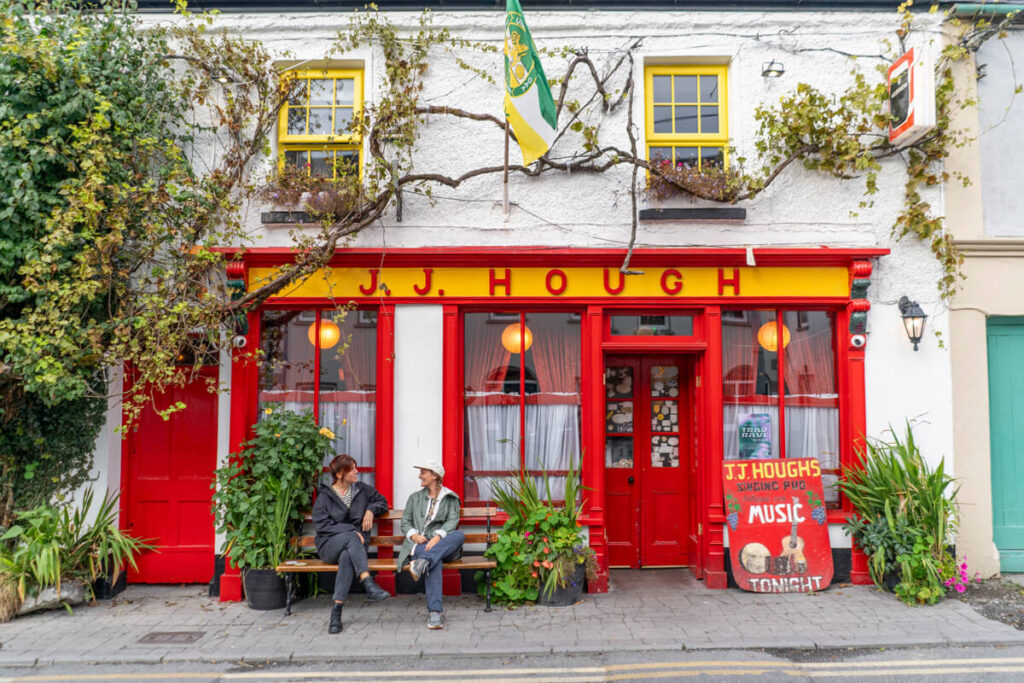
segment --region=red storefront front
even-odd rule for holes
[[[440,316],[441,386],[415,387],[425,401],[441,401],[440,444],[449,485],[468,503],[485,500],[494,479],[515,470],[563,476],[572,460],[580,463],[587,504],[583,520],[602,569],[600,581],[589,590],[607,591],[608,567],[687,566],[712,589],[726,587],[726,536],[721,473],[723,460],[747,457],[736,437],[737,425],[755,418],[771,433],[761,457],[818,457],[827,486],[854,457],[854,445],[865,428],[863,323],[872,259],[888,252],[878,249],[688,249],[638,250],[631,256],[630,275],[622,275],[623,249],[453,249],[341,250],[328,268],[270,300],[249,316],[247,345],[233,354],[230,443],[243,441],[264,404],[312,409],[321,421],[339,433],[378,489],[394,503],[395,479],[416,454],[396,453],[395,438],[407,417],[396,411],[395,335],[418,335],[417,330],[395,330],[395,311],[403,306],[433,306]],[[287,250],[255,249],[231,266],[228,274],[252,288],[289,257]],[[826,496],[829,523],[842,522],[845,503],[835,493]],[[238,596],[237,580],[229,572],[221,579],[222,600]],[[863,567],[853,557],[852,579],[861,579]],[[250,351],[263,348],[264,358],[254,360]]]

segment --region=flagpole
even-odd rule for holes
[[[505,125],[504,169],[503,190],[503,200],[504,219],[507,223],[510,217],[509,194],[509,148],[510,142],[509,123],[506,117]]]

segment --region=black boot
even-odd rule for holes
[[[335,634],[341,632],[343,628],[342,620],[341,615],[342,617],[343,604],[339,603],[335,603],[330,614],[329,628],[328,630],[330,634]]]
[[[362,582],[366,596],[368,601],[373,602],[381,601],[390,597],[389,592],[380,587],[374,580],[372,576],[367,576]]]

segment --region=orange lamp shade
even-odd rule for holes
[[[532,333],[528,327],[523,326],[523,335],[525,338],[525,349],[524,347],[519,323],[514,323],[509,325],[503,330],[501,340],[503,347],[511,353],[520,353],[530,348],[532,344],[533,338]]]
[[[765,349],[770,352],[776,352],[778,349],[778,331],[776,321],[771,321],[762,325],[759,329],[757,335],[758,343]],[[790,343],[791,335],[789,330],[785,325],[781,325],[782,333],[782,347],[784,348]]]
[[[340,339],[340,329],[338,325],[330,320],[322,319],[320,323],[320,349],[329,349],[335,346]],[[316,323],[309,326],[307,334],[308,339],[311,344],[315,345],[316,329]]]

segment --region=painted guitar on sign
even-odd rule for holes
[[[724,500],[732,574],[739,587],[754,592],[810,592],[824,590],[832,580],[833,568],[827,521],[824,509],[820,467],[817,459],[740,460],[723,462]],[[779,548],[775,556],[769,548]]]

